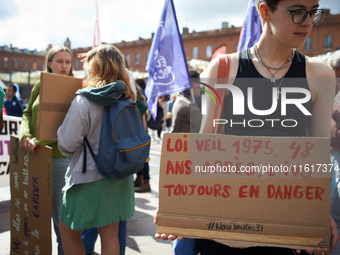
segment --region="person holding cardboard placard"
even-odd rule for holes
[[[65,155],[72,155],[71,161],[66,174],[66,184],[63,190],[63,200],[60,210],[59,223],[65,254],[76,255],[86,253],[81,238],[81,234],[84,229],[97,228],[101,239],[102,254],[113,254],[118,255],[120,251],[118,236],[119,221],[125,221],[134,214],[134,197],[133,180],[131,176],[118,180],[111,178],[107,178],[100,174],[88,146],[83,144],[85,136],[91,146],[94,155],[98,154],[101,129],[104,107],[116,104],[119,99],[125,99],[135,102],[137,97],[131,85],[129,75],[125,67],[124,57],[116,47],[109,45],[103,45],[95,48],[87,53],[85,58],[84,67],[88,74],[83,81],[84,89],[78,90],[65,118],[57,133],[59,150]]]
[[[253,136],[296,136],[329,137],[329,128],[335,84],[334,74],[328,66],[314,59],[308,58],[294,49],[302,47],[313,26],[322,18],[324,11],[319,8],[319,0],[256,0],[256,6],[262,22],[262,34],[260,39],[254,47],[241,52],[230,55],[230,70],[228,84],[230,84],[224,98],[223,108],[225,112],[223,116],[217,116],[215,103],[208,96],[206,107],[209,114],[203,115],[200,133],[215,133],[216,119],[230,120],[223,122],[225,134]],[[203,239],[201,246],[201,255],[214,254],[287,254],[304,253],[322,255],[331,253],[330,249],[317,247],[314,251],[310,247],[305,251],[272,247],[252,247],[244,249],[230,247],[221,243]],[[201,80],[215,84],[218,74],[219,58],[215,58],[201,75]],[[339,238],[334,220],[330,216],[332,244],[334,249]],[[285,125],[278,124],[277,119],[283,121],[287,119],[296,120],[290,129]],[[156,238],[169,239],[175,239],[177,236],[157,233]],[[291,101],[288,110],[286,111],[288,97]],[[292,78],[298,78],[299,82],[293,83]],[[274,122],[265,122],[269,118]],[[158,217],[156,212],[155,223]],[[236,114],[237,110],[241,112]]]
[[[303,105],[312,115],[302,114],[299,108],[291,108],[285,117],[278,109],[271,115],[260,116],[250,114],[248,109],[243,117],[250,119],[255,116],[259,119],[284,119],[295,119],[298,123],[294,129],[275,125],[258,128],[225,126],[225,134],[256,136],[302,136],[329,137],[329,125],[331,117],[332,101],[334,94],[334,75],[331,69],[319,61],[307,57],[295,50],[303,45],[313,26],[322,18],[324,11],[319,8],[318,0],[291,0],[287,1],[279,0],[256,0],[256,6],[261,18],[263,31],[259,42],[252,48],[239,53],[231,54],[229,83],[241,88],[243,94],[250,86],[250,79],[242,82],[242,78],[256,78],[261,79],[261,83],[254,85],[254,105],[260,105],[265,109],[275,101],[281,103],[285,100],[283,92],[291,87],[308,90],[311,98],[305,101]],[[239,250],[210,241],[206,241],[203,245],[203,254],[208,254],[209,248],[218,251],[228,251],[232,254],[238,254]],[[291,249],[259,247],[260,248],[249,248],[249,252],[256,252],[260,254],[293,254]],[[212,133],[214,114],[203,116],[202,133]],[[206,78],[216,77],[218,62],[213,61],[201,77]],[[236,116],[232,112],[232,99],[230,93],[226,97],[225,105],[227,118]],[[334,221],[331,217],[331,225],[334,248],[338,240],[338,235],[334,227]],[[330,250],[317,248],[314,254],[330,254]],[[290,78],[305,78],[293,85]],[[299,98],[297,92],[292,92],[290,98]],[[208,112],[214,109],[209,101],[208,105]],[[325,82],[320,85],[318,78],[324,78]],[[308,248],[307,253],[312,254],[313,250]]]
[[[38,113],[40,98],[39,92],[40,88],[40,80],[34,86],[31,92],[31,96],[27,106],[23,113],[23,118],[21,124],[21,130],[20,147],[24,150],[30,153],[34,153],[35,148],[39,145],[47,145],[52,147],[52,184],[53,189],[52,202],[52,214],[54,230],[57,238],[58,248],[58,254],[63,255],[63,247],[58,226],[59,210],[62,198],[62,189],[65,183],[65,176],[66,170],[69,164],[69,157],[65,157],[59,150],[57,140],[49,141],[36,140]],[[72,53],[69,48],[62,46],[54,46],[48,53],[46,57],[45,68],[46,72],[59,74],[73,76],[72,69]]]

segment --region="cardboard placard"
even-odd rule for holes
[[[82,79],[76,78],[69,76],[43,72],[41,73],[40,88],[40,99],[38,116],[37,127],[37,136],[36,136],[38,140],[57,140],[57,131],[59,127],[62,123],[65,117],[77,90],[82,88]]]
[[[332,168],[330,162],[329,139],[325,138],[250,137],[222,135],[196,134],[164,134],[161,157],[159,190],[159,216],[157,232],[182,236],[201,238],[214,239],[234,247],[263,246],[286,247],[300,249],[311,247],[318,247],[330,248],[330,180]],[[214,173],[210,166],[215,166]],[[220,172],[216,173],[218,165]],[[252,168],[254,173],[249,173]]]
[[[0,133],[0,187],[9,187],[9,166],[10,146],[10,135],[20,136],[21,124],[22,117],[17,117],[6,115],[4,115],[3,118],[4,122],[4,126],[1,132]]]
[[[19,145],[19,139],[11,135],[10,150],[10,180],[11,198],[10,211],[11,233],[11,250],[10,254],[51,254],[51,220],[52,198],[52,148],[40,145],[35,149],[35,153],[31,155],[23,151]]]

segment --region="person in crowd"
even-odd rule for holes
[[[172,95],[172,100],[170,100],[167,102],[166,109],[166,114],[165,119],[166,121],[165,126],[165,130],[166,132],[170,132],[170,129],[172,121],[172,113],[173,105],[176,99],[176,95],[174,95],[173,97]]]
[[[21,124],[20,143],[20,147],[24,150],[30,153],[34,153],[35,148],[39,145],[47,145],[52,147],[52,192],[53,190],[52,199],[52,214],[54,230],[56,235],[58,246],[58,255],[62,255],[64,254],[58,226],[59,209],[61,204],[62,196],[62,189],[65,184],[65,173],[70,161],[69,157],[65,157],[58,148],[58,144],[57,140],[46,141],[38,140],[36,138],[38,113],[40,98],[39,92],[40,88],[40,80],[34,86],[31,92],[31,96],[27,106],[23,113],[23,118]],[[69,48],[62,46],[55,46],[47,54],[45,62],[45,70],[46,72],[64,75],[73,76],[72,69],[72,53]]]
[[[20,88],[18,83],[14,82],[13,84],[16,88],[17,92],[16,91],[16,96],[19,101],[21,104],[23,108],[23,111],[26,107],[26,105],[24,101],[21,97],[20,92]]]
[[[3,112],[2,110],[4,107],[5,100],[4,102],[5,93],[3,89],[2,88],[1,86],[0,88],[0,108],[1,112],[0,117],[0,130],[4,129],[3,128],[3,123],[4,125],[3,118]]]
[[[134,182],[135,192],[139,193],[150,192],[151,190],[150,181],[149,168],[149,164],[147,161],[144,165],[143,169],[138,172],[136,178]],[[137,97],[137,102],[136,102],[139,107],[140,111],[143,121],[145,130],[147,131],[146,111],[147,111],[146,99],[144,95],[142,93],[140,86],[139,86],[136,81]]]
[[[286,118],[296,118],[300,121],[294,128],[288,129],[278,125],[273,127],[269,124],[258,129],[245,126],[225,126],[224,134],[255,136],[296,136],[329,137],[329,125],[331,118],[331,112],[334,95],[334,74],[328,66],[317,60],[307,57],[294,49],[302,47],[313,26],[322,18],[324,11],[319,9],[319,0],[254,0],[262,22],[262,33],[259,41],[254,47],[238,53],[231,54],[229,79],[228,83],[238,87],[247,99],[248,93],[248,88],[251,84],[253,88],[253,105],[261,104],[264,109],[269,109],[275,99],[279,106],[282,100],[281,89],[285,87],[299,87],[310,91],[311,99],[302,105],[313,115],[305,115],[296,107],[288,112]],[[332,252],[328,249],[316,248],[314,252],[310,247],[305,251],[271,247],[252,247],[244,249],[235,248],[203,238],[200,247],[201,255],[214,254],[263,254],[287,254],[304,253],[320,255],[324,254],[328,255]],[[215,116],[215,106],[213,101],[207,98],[207,114],[202,117],[201,133],[214,133],[213,120]],[[227,90],[224,103],[225,115],[221,118],[239,120],[239,116],[233,115],[233,98]],[[200,77],[208,79],[217,78],[218,58],[215,58]],[[271,115],[263,116],[255,115],[248,111],[240,117],[250,119],[256,116],[256,119],[266,118],[275,119],[282,117],[280,109],[276,109]],[[330,216],[331,237],[334,249],[339,238],[334,219]],[[175,239],[175,236],[157,233],[156,238],[169,239]],[[299,84],[291,84],[290,78],[301,78]],[[324,78],[321,84],[319,79],[311,78]],[[154,219],[157,224],[157,212]],[[255,85],[255,80],[260,80]],[[299,95],[290,95],[294,97]]]
[[[333,174],[331,184],[331,214],[337,224],[338,231],[340,234],[340,90],[336,96],[334,100],[330,130],[330,147],[331,161],[333,164]],[[331,61],[331,66],[336,76],[337,80],[337,86],[339,86],[340,74],[340,54],[337,54],[335,58]],[[332,251],[332,255],[340,255],[340,247],[338,244],[337,248]]]
[[[137,95],[137,100],[136,102],[139,108],[141,116],[142,116],[143,123],[146,130],[147,130],[146,112],[147,110],[146,98],[142,91],[141,87],[135,82],[136,91]]]
[[[156,120],[153,119],[149,110],[147,108],[146,114],[147,126],[151,131],[151,137],[153,141],[155,141],[159,142],[159,140],[156,140],[155,136],[155,132],[157,132],[157,135],[158,139],[161,139],[161,132],[163,128],[164,116],[164,109],[162,105],[165,99],[165,97],[163,96],[157,100],[157,115]],[[139,87],[141,94],[145,97],[146,97],[144,92],[146,85],[146,83],[144,79],[136,79],[136,83]],[[134,184],[139,184],[139,179],[137,183]]]
[[[23,109],[22,102],[16,97],[17,87],[12,84],[11,84],[7,87],[6,91],[6,95],[7,99],[5,101],[5,106],[7,115],[19,117],[21,117],[23,113]]]
[[[337,85],[336,86],[336,90],[337,92],[340,91],[340,50],[339,50],[335,52],[335,57],[333,57],[331,64],[331,68],[332,68],[334,72],[336,77],[336,81]]]
[[[157,131],[157,137],[160,141],[162,138],[161,134],[162,132],[164,127],[165,121],[166,104],[166,97],[164,96],[162,96],[158,98],[158,103],[163,109],[162,113],[163,115],[162,121],[161,125],[158,126]]]
[[[139,84],[139,86],[141,89],[141,93],[145,96],[144,90],[145,92],[146,83],[144,79],[136,79],[136,81],[135,81],[138,86]]]
[[[87,254],[92,254],[94,251],[95,245],[98,235],[98,229],[96,228],[92,228],[90,229],[84,230],[81,236],[84,246],[86,255]],[[125,255],[126,242],[127,234],[127,222],[125,221],[120,221],[119,226],[119,232],[118,232],[120,251],[120,255]],[[129,75],[132,88],[135,94],[137,93],[137,89],[135,86],[135,81],[134,81],[132,72],[130,70],[126,57],[124,57],[125,61],[125,68]],[[86,57],[86,54],[78,54],[79,58],[81,58]]]
[[[83,89],[79,90],[68,111],[63,123],[58,130],[58,145],[61,152],[65,155],[72,155],[71,161],[66,174],[66,183],[63,189],[63,198],[59,216],[59,223],[65,254],[76,255],[86,253],[81,238],[81,234],[84,229],[97,228],[101,239],[102,254],[118,255],[120,251],[118,236],[119,221],[125,221],[134,214],[134,198],[133,181],[131,177],[120,180],[104,177],[99,172],[89,150],[85,150],[87,154],[86,174],[83,174],[83,162],[84,152],[83,142],[85,135],[92,147],[94,154],[98,153],[99,140],[101,127],[101,123],[105,102],[117,100],[123,94],[132,101],[136,101],[136,96],[131,85],[129,75],[125,67],[124,57],[116,47],[109,45],[101,45],[88,52],[85,59],[84,68],[89,75],[83,80]]]
[[[151,135],[152,141],[156,141],[159,142],[161,138],[161,132],[163,127],[164,117],[164,109],[161,103],[160,102],[165,99],[159,99],[158,97],[157,102],[157,110],[156,119],[153,118],[149,109],[147,111],[147,120],[148,128],[152,129],[151,130]],[[155,132],[157,132],[158,140],[156,140],[155,136]]]
[[[191,98],[195,98],[190,94],[196,92],[196,87],[200,85],[196,82],[199,77],[199,73],[192,69],[189,73],[191,80],[192,78],[191,85],[191,89],[186,90],[177,94],[176,100],[173,106],[172,113],[172,124],[169,132],[176,133],[183,132],[194,133],[198,133],[200,128],[201,122],[201,116],[200,109],[196,102]]]

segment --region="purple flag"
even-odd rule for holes
[[[239,39],[238,46],[238,51],[241,51],[251,47],[259,40],[261,33],[261,23],[259,15],[256,9],[255,2],[255,0],[249,0],[249,3],[247,9],[246,18],[243,26],[242,27]]]
[[[172,0],[165,0],[165,4],[161,16],[158,28],[152,43],[148,61],[145,69],[149,72],[145,93],[148,99],[147,104],[152,115],[155,119],[157,112],[157,98],[161,96],[168,95],[172,93],[179,92],[190,88],[190,79],[181,37],[179,32],[177,20],[173,2]]]

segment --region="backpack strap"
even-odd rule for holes
[[[87,159],[87,151],[86,147],[88,147],[90,152],[93,158],[96,155],[94,154],[92,149],[88,141],[86,135],[83,140],[83,149],[84,153],[83,162],[83,168],[82,173],[86,173]]]
[[[229,77],[230,65],[230,55],[226,54],[224,55],[219,55],[219,59],[218,74],[218,78],[227,78]]]
[[[126,96],[126,94],[123,94],[117,99],[121,101],[122,100],[127,100],[131,97],[130,96]]]
[[[222,78],[226,79],[229,78],[230,64],[230,59],[231,59],[229,54],[222,54],[224,55],[219,55],[218,76],[217,78]],[[224,103],[224,99],[228,96],[229,92],[229,90],[223,89],[219,88],[221,89],[216,89],[216,90],[219,95],[221,99],[222,103]],[[215,113],[215,119],[220,119],[222,113],[223,105],[217,104],[216,110]],[[213,133],[219,133],[224,132],[224,125],[222,128],[218,126],[215,127],[215,132]]]

